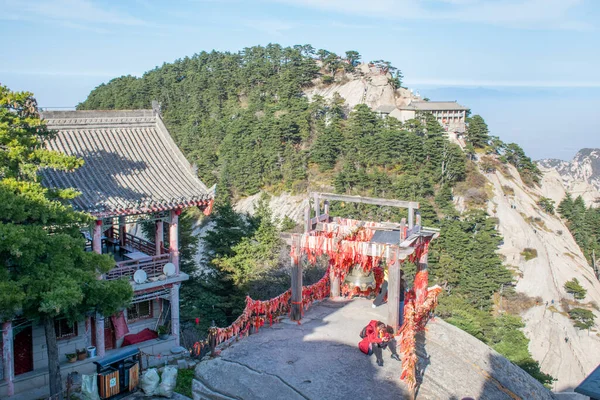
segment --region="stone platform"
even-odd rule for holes
[[[366,356],[358,350],[359,332],[372,319],[385,320],[388,311],[385,305],[373,310],[371,302],[363,298],[350,301],[325,301],[312,307],[306,314],[302,323],[280,323],[234,343],[222,351],[219,357],[202,362],[195,368],[196,378],[193,385],[194,400],[207,399],[215,400],[244,399],[329,399],[333,400],[362,399],[382,400],[408,398],[412,397],[405,385],[400,381],[401,363],[390,358],[390,350],[384,350],[384,367],[377,366],[374,356]],[[475,338],[437,318],[429,323],[427,333],[418,335],[418,344],[420,384],[416,394],[419,399],[461,399],[465,397],[480,399],[553,399],[554,395],[526,373]]]

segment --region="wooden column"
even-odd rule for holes
[[[330,273],[330,297],[331,299],[335,299],[340,297],[340,277],[335,275],[335,274],[332,270]]]
[[[291,288],[292,292],[291,297],[291,314],[290,316],[293,321],[298,321],[302,319],[302,273],[300,245],[300,235],[292,235],[292,249],[293,253],[291,257]]]
[[[400,229],[401,235],[400,233],[401,240],[407,239],[406,238],[406,219],[404,218],[402,218],[400,224]]]
[[[428,267],[428,252],[423,252],[420,257],[417,267],[417,271],[427,271]],[[415,293],[416,299],[424,299],[425,297],[423,292],[427,289],[426,287],[424,288],[416,288],[416,292]]]
[[[126,224],[125,222],[126,220],[124,216],[120,216],[119,219],[119,236],[120,246],[123,247],[126,245]]]
[[[95,323],[96,339],[96,345],[95,345],[97,352],[97,357],[103,357],[105,354],[105,338],[104,334],[105,326],[104,321],[104,317],[101,313],[96,313]]]
[[[318,193],[314,193],[313,198],[313,206],[315,214],[315,216],[317,219],[317,223],[319,222],[320,210],[320,199]]]
[[[304,219],[304,232],[308,232],[312,227],[311,228],[310,207],[310,199],[308,199],[307,204],[305,208]]]
[[[327,220],[324,222],[329,222],[329,211],[330,205],[328,200],[325,200],[324,203],[324,214],[327,215]]]
[[[10,396],[14,395],[14,366],[13,343],[13,334],[12,321],[2,323],[2,362],[3,366],[4,380],[7,384],[7,395]]]
[[[176,347],[180,345],[180,331],[179,298],[179,294],[180,284],[173,284],[170,291],[171,321],[171,334],[175,336]]]
[[[163,221],[158,219],[155,223],[155,237],[156,255],[160,255],[161,253],[161,249],[163,246],[164,236],[164,232]]]
[[[419,225],[417,226],[422,227],[421,215],[420,212],[417,212],[416,215],[416,225]]]
[[[412,228],[414,224],[414,209],[411,204],[410,206],[409,204],[408,211],[408,229],[412,229]]]
[[[96,220],[93,228],[92,243],[92,247],[93,251],[99,254],[103,253],[102,252],[102,221],[100,220]]]
[[[388,324],[394,328],[394,332],[398,331],[400,320],[400,292],[401,288],[400,273],[400,261],[399,256],[400,256],[398,247],[393,247],[391,250],[392,254],[391,261],[389,258],[387,262],[394,261],[389,264],[388,268]]]
[[[171,221],[169,227],[169,250],[171,254],[171,261],[175,266],[176,274],[179,274],[179,246],[178,223],[178,218],[182,210],[178,209],[176,210],[171,210],[170,215]]]

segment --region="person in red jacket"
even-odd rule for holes
[[[393,328],[380,321],[375,320],[371,320],[367,326],[361,331],[360,336],[362,339],[358,345],[359,349],[364,353],[368,355],[375,354],[378,366],[383,366],[383,359],[382,355],[383,349],[389,347],[392,354],[390,357],[400,362],[400,359],[396,351],[396,342],[393,336]]]

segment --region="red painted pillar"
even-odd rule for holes
[[[93,229],[92,243],[92,247],[93,251],[99,254],[103,253],[102,252],[102,221],[100,220],[96,220]]]
[[[164,234],[163,221],[159,220],[155,222],[155,244],[156,250],[155,254],[160,256],[161,252],[161,248],[163,247]]]
[[[428,250],[429,242],[427,242],[422,244],[423,248],[422,248],[418,263],[417,269],[417,273],[415,279],[415,288],[416,304],[421,305],[425,300],[428,283]]]
[[[2,347],[2,355],[3,355],[2,359],[4,375],[4,380],[7,384],[7,392],[8,396],[12,396],[14,393],[14,367],[13,344],[13,336],[12,321],[8,321],[3,323],[2,328]]]
[[[178,224],[178,218],[181,213],[180,209],[170,210],[170,217],[171,221],[169,227],[169,250],[171,254],[171,261],[175,266],[177,275],[179,272],[179,247]]]

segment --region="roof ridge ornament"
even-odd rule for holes
[[[155,115],[157,115],[162,117],[161,110],[161,103],[160,103],[156,100],[152,100],[151,105],[152,103],[152,109]]]

